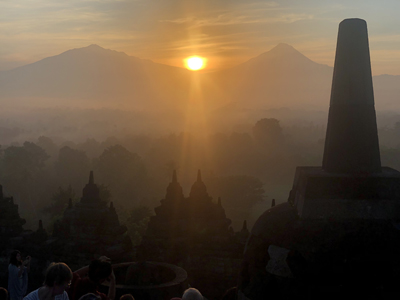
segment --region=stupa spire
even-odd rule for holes
[[[177,174],[176,170],[173,170],[172,179],[172,180],[168,187],[167,188],[167,192],[165,198],[167,200],[169,200],[178,201],[178,202],[184,198],[182,188],[177,179]]]
[[[201,171],[199,168],[197,175],[197,182],[202,182]]]
[[[370,173],[381,172],[381,166],[374,101],[367,28],[366,22],[361,19],[346,19],[340,23],[339,28],[333,77],[329,113],[323,161],[323,169],[328,172],[343,173]]]
[[[193,199],[196,198],[208,199],[209,201],[209,196],[207,192],[207,189],[201,177],[201,171],[199,168],[197,175],[197,179],[193,185],[189,194],[189,197]]]
[[[94,184],[94,178],[93,171],[90,171],[89,182],[89,184]]]
[[[94,182],[94,178],[93,171],[90,171],[89,179],[89,183],[84,187],[82,194],[81,202],[97,202],[101,201],[99,192],[99,188],[97,186]]]

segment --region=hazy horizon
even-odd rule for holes
[[[399,168],[400,148],[399,130],[400,126],[400,34],[396,12],[400,5],[392,0],[378,8],[374,2],[363,3],[362,7],[342,1],[333,4],[310,0],[300,4],[292,0],[285,3],[234,0],[229,3],[206,1],[201,3],[177,1],[163,2],[95,0],[91,1],[51,2],[47,0],[0,2],[2,49],[0,53],[0,181],[7,195],[13,195],[23,217],[29,218],[27,227],[34,228],[38,218],[45,218],[48,229],[58,215],[47,216],[45,211],[60,192],[72,192],[77,202],[90,169],[94,169],[97,183],[106,185],[120,214],[142,205],[152,208],[163,198],[173,169],[177,169],[186,196],[199,168],[214,200],[223,194],[223,204],[237,231],[245,218],[250,226],[275,198],[278,203],[286,202],[290,190],[296,165],[321,165],[328,111],[338,24],[342,19],[353,16],[365,18],[369,26],[372,68],[374,87],[382,160],[388,166]],[[193,55],[202,56],[208,65],[201,71],[195,72],[184,68],[184,59]],[[267,125],[257,129],[259,122]]]
[[[289,43],[315,62],[333,66],[338,23],[345,18],[364,18],[368,23],[373,74],[400,74],[400,37],[397,13],[400,7],[400,3],[393,0],[377,1],[320,1],[312,0],[299,2],[292,0],[284,2],[272,1],[207,1],[199,2],[177,0],[166,2],[156,1],[152,2],[119,0],[73,1],[66,2],[42,0],[25,2],[27,1],[0,2],[2,51],[0,55],[0,70],[9,69],[61,53],[70,49],[96,44],[108,49],[114,49],[138,57],[173,66],[184,67],[183,59],[194,54],[208,58],[208,69],[219,70],[242,63],[253,57],[269,50],[279,43]]]
[[[0,196],[3,219],[2,234],[5,238],[2,255],[4,268],[11,247],[33,256],[31,279],[50,261],[64,261],[81,271],[86,259],[103,255],[112,258],[119,283],[138,292],[149,291],[151,297],[167,297],[169,289],[176,294],[186,283],[196,287],[210,300],[230,287],[223,298],[241,294],[260,300],[267,294],[277,296],[360,293],[360,283],[371,282],[364,294],[389,295],[396,289],[391,275],[396,275],[396,251],[399,226],[398,210],[400,163],[400,0],[273,1],[253,0],[68,0],[0,0]],[[184,272],[169,271],[167,265],[142,264],[146,261],[171,263],[186,270],[189,277],[177,285]],[[111,274],[109,297],[113,297],[113,280]],[[368,276],[367,267],[382,280]],[[136,265],[120,264],[138,260]],[[386,263],[387,257],[395,266]]]

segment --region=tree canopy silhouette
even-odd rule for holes
[[[105,149],[98,159],[95,160],[94,164],[95,166],[96,182],[104,184],[111,190],[114,201],[121,201],[126,203],[138,201],[140,196],[145,189],[146,179],[146,168],[141,158],[136,154],[129,151],[124,147],[120,145],[115,145]]]
[[[274,118],[264,118],[258,121],[257,121],[253,128],[253,135],[255,140],[257,144],[263,147],[267,147],[275,145],[280,145],[284,140],[283,132],[278,120]]]

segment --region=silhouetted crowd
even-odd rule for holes
[[[23,260],[20,252],[16,250],[11,253],[8,270],[8,290],[4,288],[0,288],[0,300],[85,300],[115,300],[116,292],[116,285],[114,272],[109,258],[103,256],[98,259],[93,260],[89,265],[72,272],[66,263],[51,263],[45,273],[45,279],[42,286],[26,295],[28,284],[28,273],[30,269],[31,258],[28,256]],[[170,300],[205,300],[200,291],[194,288],[189,288],[183,293],[181,298],[176,297]],[[99,291],[100,285],[106,281],[110,284],[107,295]],[[129,294],[120,296],[119,300],[135,300],[133,296]],[[222,299],[228,299],[226,294]]]

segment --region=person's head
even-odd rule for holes
[[[199,290],[198,290],[194,288],[190,288],[186,290],[185,290],[182,297],[182,300],[203,300],[203,297]]]
[[[237,287],[233,287],[229,289],[224,293],[224,294],[221,299],[222,300],[236,300],[237,298]]]
[[[79,298],[79,300],[101,300],[101,297],[93,293],[88,293],[84,295]]]
[[[17,250],[15,250],[11,252],[9,263],[14,265],[18,266],[22,264],[22,261],[21,252]]]
[[[125,294],[121,296],[119,300],[135,300],[133,296],[130,294]]]
[[[8,298],[8,292],[5,288],[1,287],[0,288],[0,300],[7,300]]]
[[[72,278],[72,272],[70,268],[64,263],[51,263],[46,272],[44,284],[45,285],[54,289],[53,295],[61,294],[70,286]]]
[[[89,271],[88,273],[89,279],[97,284],[101,284],[102,283],[111,275],[112,271],[112,267],[110,262],[102,261],[98,260],[94,260],[90,263],[89,267]]]

